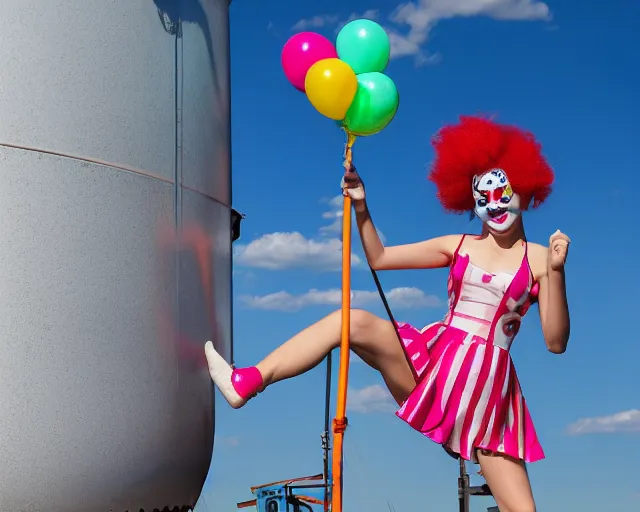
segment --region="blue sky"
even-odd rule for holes
[[[367,13],[393,32],[394,57],[387,70],[401,93],[398,116],[383,133],[356,142],[355,161],[365,180],[373,218],[388,244],[406,243],[444,234],[477,230],[479,223],[443,213],[425,173],[432,156],[430,137],[442,124],[456,121],[458,114],[490,113],[535,132],[556,172],[555,192],[541,208],[525,215],[529,239],[542,243],[558,228],[573,238],[567,270],[572,324],[570,347],[562,357],[545,350],[536,310],[531,311],[513,347],[513,356],[547,459],[531,465],[530,472],[539,508],[545,512],[627,510],[640,506],[637,459],[640,454],[639,338],[629,325],[640,280],[633,261],[636,251],[640,148],[637,115],[640,110],[638,63],[640,4],[626,0],[568,2],[525,0],[420,0],[412,8],[394,1],[366,0],[313,2],[238,0],[231,4],[232,52],[233,181],[234,206],[247,215],[237,247],[234,275],[235,356],[238,366],[252,365],[291,335],[337,307],[339,244],[335,227],[343,135],[288,84],[280,68],[280,50],[297,26],[317,31],[333,39],[340,22]],[[235,510],[235,503],[251,498],[249,486],[321,471],[320,437],[323,417],[324,366],[299,378],[276,385],[237,412],[218,399],[216,442],[212,467],[199,509],[219,512]],[[452,510],[456,505],[456,464],[438,447],[395,418],[378,374],[356,360],[351,367],[350,424],[346,439],[345,511],[386,512],[388,500],[399,510]],[[381,277],[398,318],[421,326],[443,317],[446,294],[446,270],[384,273]],[[365,263],[354,267],[353,285],[359,304],[384,315]],[[476,500],[473,510],[485,510],[490,501]],[[363,257],[357,241],[354,253]]]

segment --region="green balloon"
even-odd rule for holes
[[[344,119],[343,124],[347,131],[358,136],[368,136],[379,132],[389,124],[396,114],[399,103],[399,97],[397,89],[392,79],[378,71],[371,73],[364,73],[357,76],[358,88],[354,99]]]
[[[350,66],[356,74],[374,72],[383,72],[387,65],[390,57],[390,40],[385,30],[378,23],[365,19],[358,19],[350,22],[341,29],[336,39],[336,47],[339,58]]]

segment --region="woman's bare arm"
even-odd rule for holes
[[[538,245],[535,249],[537,266],[541,271],[538,277],[539,287],[538,303],[542,330],[546,345],[549,351],[556,354],[563,354],[566,350],[570,334],[570,318],[567,299],[564,267],[554,270],[547,264],[548,256],[548,248]]]
[[[451,235],[434,238],[426,241],[410,244],[389,247],[385,247],[380,239],[367,209],[365,205],[356,205],[356,219],[365,254],[368,262],[372,269],[377,270],[419,269],[438,268],[446,267],[450,264],[452,256],[461,239],[461,235]]]

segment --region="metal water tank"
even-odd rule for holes
[[[3,0],[0,21],[0,365],[0,512],[121,512],[194,506],[207,474],[213,448],[213,393],[203,354],[203,342],[210,338],[230,358],[231,344],[231,251],[228,0]]]

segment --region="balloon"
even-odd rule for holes
[[[337,120],[343,119],[353,100],[358,87],[358,80],[352,69],[345,63],[336,57],[322,60],[311,66],[306,75],[305,86],[307,96],[312,105],[322,114],[332,119]]]
[[[358,89],[354,99],[346,115],[343,123],[347,131],[358,136],[365,136],[377,133],[387,126],[395,116],[399,102],[399,97],[397,89],[392,79],[382,73],[374,72],[357,75]]]
[[[356,74],[372,72],[382,72],[387,66],[390,56],[390,41],[386,31],[378,24],[366,18],[352,21],[343,27],[338,34],[336,43],[337,53],[340,59],[349,64]]]
[[[337,53],[333,44],[327,39],[319,34],[312,32],[302,32],[291,37],[284,46],[281,56],[281,61],[284,72],[287,78],[295,88],[305,93],[305,78],[308,71],[312,65],[321,60],[329,58],[337,58]]]

